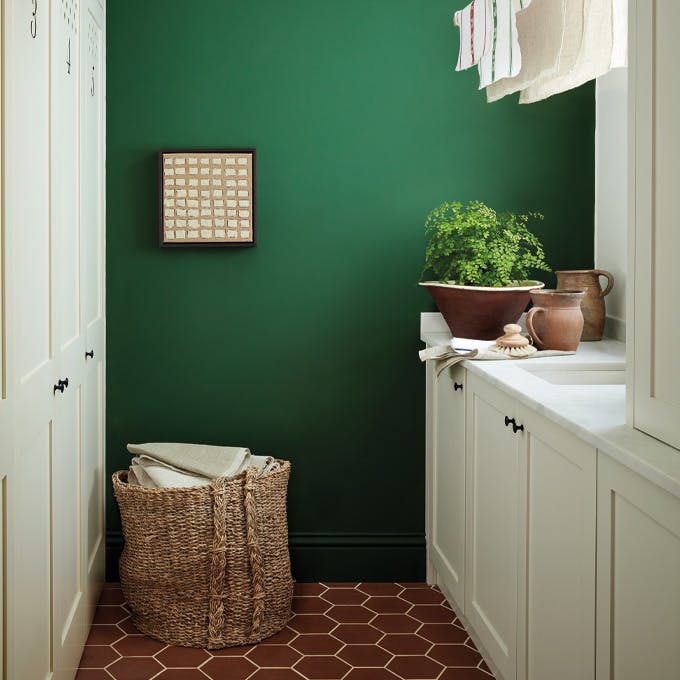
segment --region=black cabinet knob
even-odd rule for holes
[[[463,390],[463,384],[456,382],[454,382],[454,391]]]
[[[89,350],[91,351],[86,351],[85,355],[86,361],[88,357],[89,358],[93,359],[94,357],[94,350]]]
[[[54,395],[58,391],[63,394],[65,389],[68,387],[69,383],[69,378],[64,378],[66,379],[61,380],[63,379],[58,380],[57,384],[55,384],[53,389],[53,393]]]
[[[524,431],[524,424],[517,424],[515,419],[505,416],[504,422],[506,427],[512,425],[513,433],[517,433],[519,431]]]

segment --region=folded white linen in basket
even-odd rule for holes
[[[279,461],[270,456],[253,456],[248,449],[241,447],[221,447],[204,445],[171,443],[152,443],[148,444],[128,444],[128,451],[137,455],[131,460],[129,482],[148,488],[177,488],[208,485],[215,477],[227,477],[236,475],[250,467],[255,467],[262,474],[274,471],[280,467]]]

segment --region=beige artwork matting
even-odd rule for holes
[[[159,156],[159,167],[161,186],[160,209],[160,238],[162,246],[200,245],[211,246],[255,246],[255,204],[254,199],[255,149],[239,150],[209,151],[162,151]]]

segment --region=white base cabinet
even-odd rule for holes
[[[597,452],[569,433],[526,408],[480,378],[457,366],[449,376],[443,373],[431,395],[429,426],[437,428],[431,433],[428,540],[428,555],[433,572],[431,576],[452,599],[454,607],[463,615],[491,665],[503,680],[591,680],[595,677],[596,473]],[[460,526],[464,514],[465,538],[443,543],[441,526]],[[451,382],[466,386],[464,406],[451,397]],[[452,425],[461,421],[461,407],[464,411],[464,427]],[[465,484],[459,477],[465,469]]]
[[[641,680],[669,680],[680,676],[680,500],[607,457],[601,456],[598,469],[598,527],[597,680]]]

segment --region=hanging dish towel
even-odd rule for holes
[[[514,77],[519,74],[521,67],[521,53],[518,41],[515,15],[518,11],[527,7],[531,4],[531,0],[487,0],[488,6],[490,41],[490,46],[487,52],[479,62],[478,67],[480,78],[480,89],[484,88],[501,79]]]
[[[565,32],[560,57],[560,64],[557,74],[540,79],[521,92],[520,103],[531,103],[542,100],[556,94],[575,88],[588,81],[601,76],[610,70],[612,59],[613,36],[612,9],[612,0],[578,0],[571,9],[576,11],[567,12],[565,20]],[[570,67],[577,43],[579,46],[571,69]]]
[[[487,102],[496,101],[507,95],[517,92],[529,86],[539,78],[554,75],[558,68],[560,51],[563,36],[566,6],[566,0],[533,0],[530,6],[516,13],[516,23],[518,39],[521,56],[521,70],[515,78],[505,78],[487,86]]]
[[[458,26],[460,31],[460,45],[456,71],[464,70],[476,65],[488,50],[490,36],[488,10],[489,5],[488,0],[474,0],[468,6],[454,14],[454,24]]]

